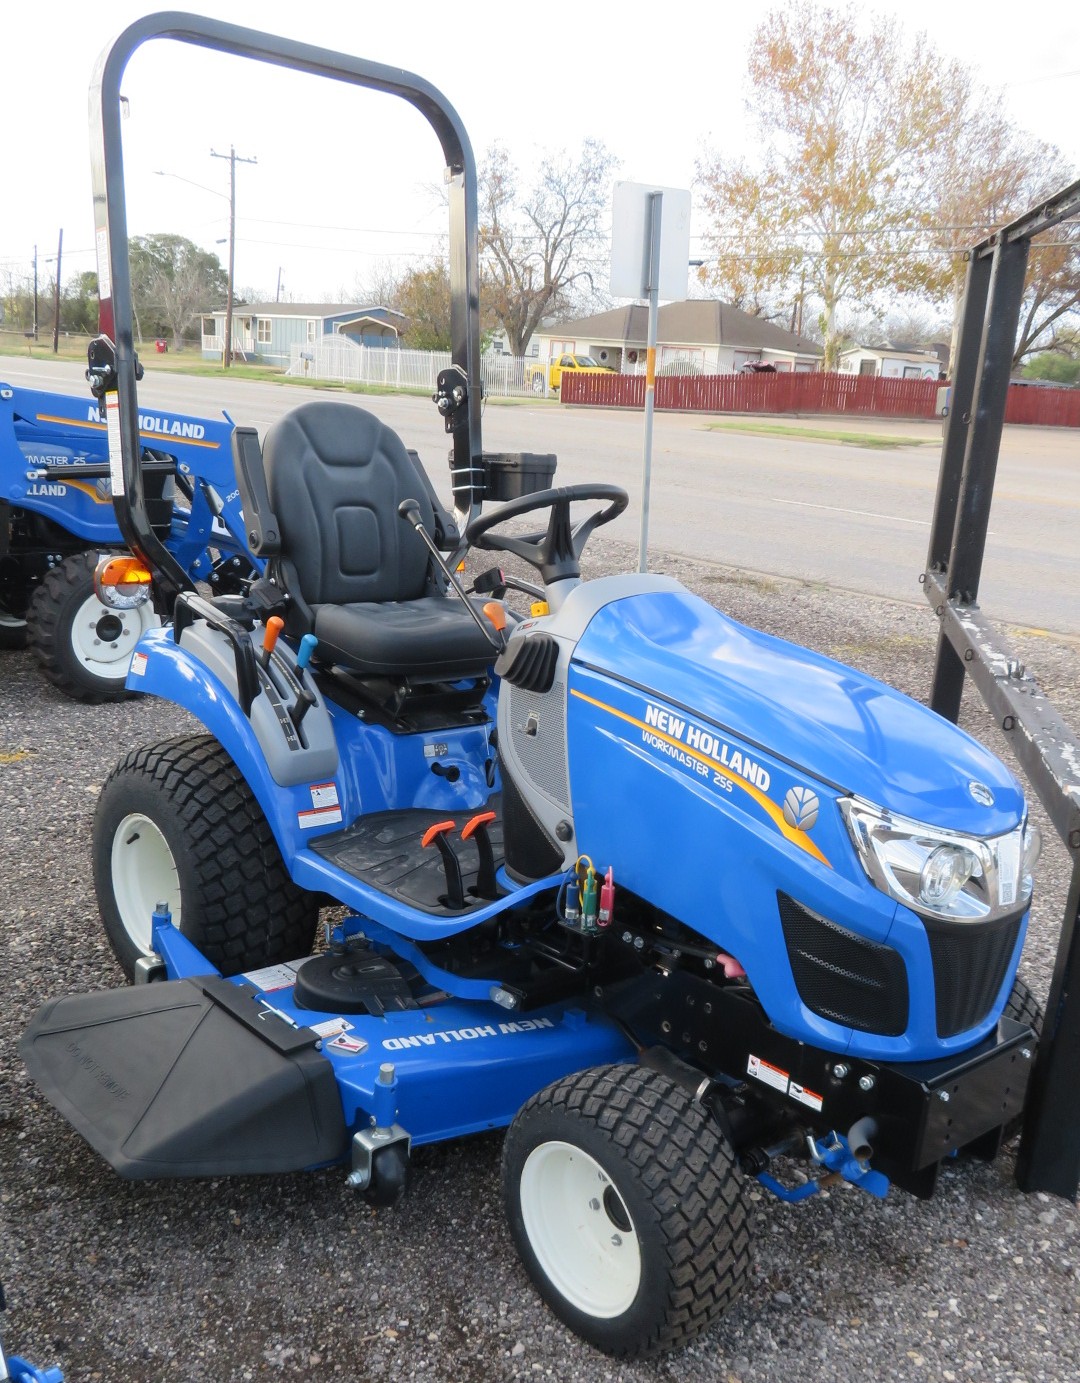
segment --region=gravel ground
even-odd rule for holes
[[[26,654],[6,653],[0,663],[0,783],[3,787],[0,1054],[0,1277],[8,1287],[7,1342],[37,1362],[61,1364],[70,1383],[195,1383],[278,1378],[493,1380],[721,1380],[725,1383],[876,1379],[1066,1383],[1080,1376],[1080,1219],[1074,1204],[1016,1191],[1009,1150],[991,1165],[960,1162],[945,1170],[937,1197],[926,1204],[894,1191],[884,1203],[844,1187],[792,1208],[756,1193],[752,1283],[732,1313],[694,1346],[654,1363],[618,1365],[569,1335],[539,1302],[511,1248],[497,1193],[500,1138],[491,1135],[418,1152],[412,1193],[398,1210],[375,1212],[345,1189],[340,1171],[272,1178],[130,1185],[116,1178],[37,1093],[18,1062],[15,1042],[36,1006],[50,996],[122,983],[96,918],[88,847],[98,787],[123,749],[182,730],[184,715],[154,700],[91,709],[69,702],[44,684]],[[929,610],[670,559],[655,562],[740,619],[842,658],[925,700],[936,634]],[[1067,882],[1066,854],[1045,826],[1046,849],[1023,974],[1039,997],[1046,993]],[[1080,648],[1018,633],[1013,642],[1073,724],[1080,723]],[[1002,744],[980,702],[968,696],[963,724],[1001,753]],[[595,539],[589,550],[594,571],[627,567],[631,549]]]

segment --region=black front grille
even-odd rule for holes
[[[814,914],[782,892],[777,897],[786,946],[797,990],[804,1004],[817,1015],[857,1030],[895,1037],[903,1033],[908,1025],[909,997],[906,969],[902,957],[895,949],[863,938]]]
[[[975,1026],[986,1016],[1003,984],[1022,919],[1022,914],[989,923],[950,923],[923,918],[929,941],[934,971],[937,1033],[942,1038],[950,1037]]]

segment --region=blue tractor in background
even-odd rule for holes
[[[122,549],[125,543],[114,514],[106,424],[98,399],[16,387],[0,382],[0,648],[30,647],[49,682],[73,699],[97,703],[124,698],[128,664],[140,636],[160,622],[152,603],[124,611],[106,608],[94,593],[93,574],[102,555]],[[139,417],[146,509],[154,531],[190,577],[214,592],[238,592],[255,571],[246,547],[230,448],[232,424],[228,419],[202,419],[146,406]],[[92,345],[91,384],[108,368],[108,346]]]

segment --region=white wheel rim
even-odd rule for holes
[[[111,873],[113,894],[124,930],[136,948],[145,955],[151,951],[152,915],[158,903],[164,901],[169,905],[174,925],[180,926],[181,908],[179,877],[174,857],[166,839],[152,820],[141,813],[133,813],[122,819],[114,834],[111,855]]]
[[[580,1311],[596,1318],[610,1319],[626,1313],[637,1296],[642,1274],[640,1242],[624,1203],[603,1167],[583,1149],[562,1141],[540,1143],[528,1156],[520,1177],[520,1202],[525,1231],[542,1271],[561,1296]],[[614,1207],[622,1226],[612,1219],[608,1209]]]
[[[103,604],[95,595],[91,595],[78,607],[71,625],[71,644],[74,655],[81,666],[96,676],[122,683],[126,676],[135,646],[142,634],[160,623],[150,601],[132,609],[114,610]]]
[[[25,618],[14,616],[0,608],[0,627],[11,630],[22,630],[26,628],[26,622]]]

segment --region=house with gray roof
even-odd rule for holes
[[[359,345],[381,348],[397,348],[407,324],[403,314],[380,305],[365,305],[273,302],[269,303],[233,304],[233,348],[237,357],[268,364],[289,365],[293,345],[303,348],[312,345],[328,335],[343,335]],[[202,356],[208,359],[221,358],[223,351],[226,310],[224,305],[202,319]]]
[[[810,372],[819,369],[823,353],[820,345],[764,319],[746,313],[729,304],[714,300],[694,299],[663,304],[658,311],[657,346],[657,373],[718,374],[740,372],[746,365],[770,365],[778,371]],[[542,357],[550,359],[564,352],[589,356],[619,372],[638,372],[644,368],[647,334],[647,308],[643,305],[630,305],[555,326],[546,326],[536,333]]]

